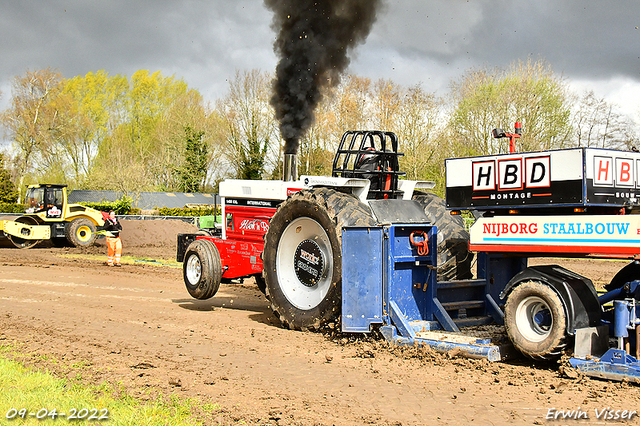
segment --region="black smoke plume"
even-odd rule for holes
[[[314,122],[314,111],[322,96],[322,87],[339,85],[341,75],[349,63],[348,55],[351,49],[365,40],[376,18],[376,11],[382,0],[265,0],[265,5],[275,13],[272,25],[278,35],[273,47],[280,60],[277,66],[274,84],[274,94],[271,101],[279,121],[281,134],[285,142],[284,153],[296,154],[299,141],[306,131]]]

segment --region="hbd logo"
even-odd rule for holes
[[[526,188],[541,188],[550,186],[550,156],[503,159],[472,162],[473,174],[473,191],[500,190],[520,190]]]
[[[600,156],[594,156],[594,175],[593,180],[594,186],[614,186],[627,187],[631,188],[636,186],[636,172],[634,166],[634,160],[629,158],[608,157]]]

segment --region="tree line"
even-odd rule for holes
[[[28,71],[14,78],[8,108],[0,113],[0,122],[12,146],[0,159],[0,188],[12,197],[28,183],[67,183],[71,188],[117,190],[133,195],[141,191],[215,192],[218,182],[226,178],[257,179],[280,179],[282,142],[270,100],[274,76],[261,70],[238,71],[230,82],[225,96],[207,104],[198,92],[176,77],[140,69],[130,77],[99,71],[67,79],[53,69]],[[393,131],[398,135],[402,152],[401,167],[410,179],[435,180],[437,193],[443,191],[444,158],[508,152],[507,139],[493,139],[491,132],[496,126],[510,131],[517,120],[523,124],[523,136],[518,141],[518,150],[526,151],[576,147],[592,147],[630,149],[638,144],[638,128],[634,121],[592,92],[577,94],[570,91],[568,82],[556,74],[545,61],[516,61],[505,69],[470,69],[451,83],[448,92],[442,96],[427,92],[419,85],[406,87],[384,79],[376,80],[348,75],[338,86],[326,90],[316,110],[315,123],[299,143],[298,174],[330,174],[334,152],[342,134],[347,130],[374,129]]]

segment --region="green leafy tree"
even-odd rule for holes
[[[185,149],[185,135],[190,139],[189,133],[197,134],[203,153],[204,170],[200,184],[205,186],[213,174],[219,172],[220,153],[219,144],[219,123],[218,116],[205,105],[199,93],[193,89],[177,97],[175,101],[168,110],[163,113],[162,119],[156,128],[154,134],[154,150],[147,170],[153,177],[155,187],[161,190],[178,191],[183,191],[184,178],[179,172],[184,167]]]
[[[14,203],[18,201],[19,193],[15,186],[11,180],[11,175],[9,171],[5,167],[5,163],[4,154],[0,153],[0,203]]]
[[[526,151],[541,150],[563,147],[568,144],[570,133],[570,102],[565,82],[554,74],[550,67],[542,61],[535,62],[529,59],[525,62],[520,61],[513,64],[507,70],[471,70],[460,79],[452,83],[451,91],[454,108],[450,120],[449,128],[453,151],[451,154],[469,156],[474,155],[504,153],[508,151],[508,141],[504,139],[494,139],[491,132],[493,128],[513,129],[514,123],[520,121],[523,126],[523,136],[518,141],[518,150]]]
[[[90,173],[92,169],[101,144],[109,135],[113,129],[122,123],[125,116],[126,99],[129,85],[126,77],[120,75],[110,76],[103,69],[95,73],[90,72],[83,76],[78,76],[64,81],[60,102],[67,102],[69,123],[67,127],[70,131],[62,135],[60,142],[64,152],[70,164],[71,173],[76,183],[81,184]]]
[[[182,166],[177,170],[180,177],[180,190],[183,192],[200,192],[204,186],[204,181],[207,173],[207,146],[203,141],[204,131],[195,131],[188,126],[184,128],[185,134],[185,147],[184,160]]]
[[[166,189],[177,190],[177,180],[172,174],[176,167],[176,158],[180,158],[183,137],[177,136],[179,128],[182,133],[185,125],[195,126],[189,118],[175,113],[180,109],[175,106],[189,97],[200,101],[199,93],[190,91],[184,81],[169,77],[163,77],[160,72],[150,73],[146,70],[138,70],[132,77],[121,97],[114,98],[111,107],[118,117],[109,115],[115,125],[110,125],[108,133],[100,143],[87,186],[97,189],[117,189],[133,195],[145,190]]]

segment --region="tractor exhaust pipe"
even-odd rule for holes
[[[283,181],[297,181],[297,162],[296,164],[297,157],[295,153],[284,153],[283,170]]]

